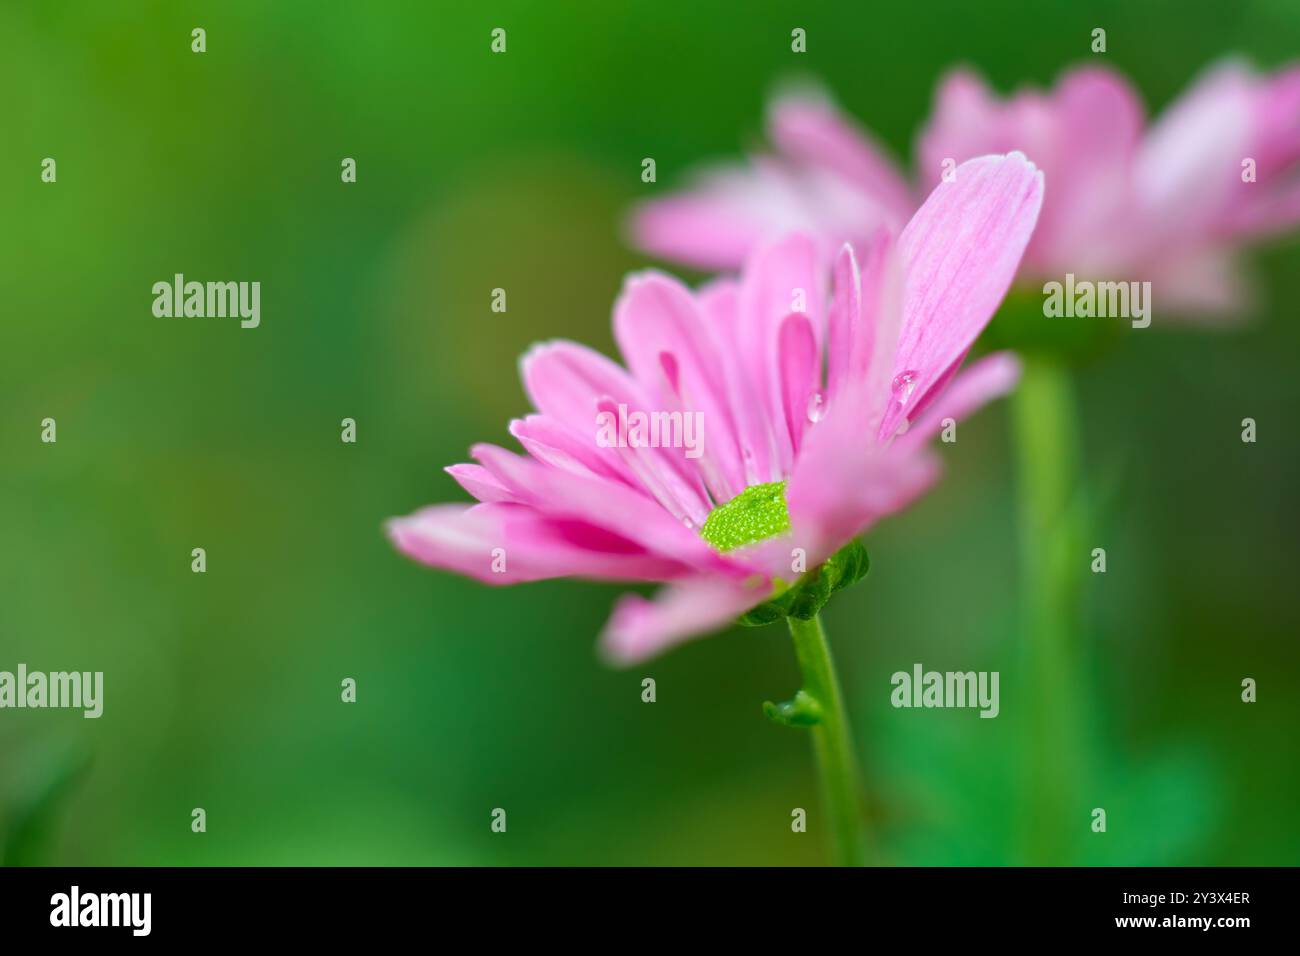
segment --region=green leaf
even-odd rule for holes
[[[87,774],[90,763],[89,753],[79,747],[71,747],[54,759],[26,794],[9,802],[8,813],[9,823],[0,855],[0,865],[13,866],[48,865],[52,859],[56,840],[69,799]]]
[[[817,725],[822,719],[822,710],[820,704],[804,690],[799,690],[792,700],[776,704],[770,701],[764,701],[763,710],[767,717],[777,723],[790,727],[807,727]]]

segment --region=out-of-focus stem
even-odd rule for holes
[[[1079,529],[1077,416],[1069,372],[1063,364],[1050,358],[1028,358],[1012,404],[1019,487],[1019,540],[1022,605],[1022,662],[1028,712],[1021,721],[1025,729],[1021,785],[1024,862],[1033,865],[1068,865],[1073,835],[1087,827],[1086,797],[1078,791],[1083,752],[1076,685],[1083,679],[1077,643],[1077,590],[1090,559]]]

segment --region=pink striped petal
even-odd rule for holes
[[[647,493],[613,481],[590,478],[557,470],[492,445],[478,444],[471,449],[472,455],[516,498],[552,516],[578,519],[638,543],[646,549],[696,567],[721,568],[726,564],[696,533],[674,517]]]
[[[836,257],[832,268],[833,292],[828,312],[826,391],[828,399],[832,399],[841,386],[850,364],[850,352],[853,348],[861,319],[861,280],[858,263],[852,246],[846,243]]]
[[[510,422],[509,430],[531,456],[543,463],[562,470],[593,477],[608,478],[634,486],[635,481],[631,473],[616,456],[601,453],[588,434],[580,435],[566,425],[545,415],[532,415]]]
[[[992,400],[1011,391],[1019,381],[1021,368],[1018,358],[1011,352],[997,352],[980,359],[958,373],[950,385],[934,401],[930,408],[901,436],[894,440],[895,451],[907,451],[924,445],[942,430],[944,421],[950,418],[958,422]]]
[[[828,353],[827,396],[828,405],[857,402],[857,429],[863,440],[875,432],[885,408],[888,381],[892,371],[902,316],[902,273],[897,250],[890,236],[882,230],[865,246],[863,266],[860,271],[853,247],[846,245],[837,258],[835,268],[835,300],[831,305]]]
[[[887,446],[873,442],[859,432],[861,393],[857,389],[844,391],[838,401],[828,409],[827,417],[807,431],[804,447],[787,486],[786,495],[791,524],[791,544],[805,549],[809,568],[824,560],[855,536],[865,531],[880,518],[903,508],[938,478],[937,462],[926,453],[899,453]]]
[[[820,358],[812,325],[807,315],[792,313],[782,323],[778,336],[778,361],[784,417],[794,454],[798,452],[804,431],[811,417],[820,417],[824,397],[820,390]]]
[[[889,387],[904,316],[903,302],[905,281],[899,248],[888,236],[881,236],[867,250],[863,263],[861,319],[850,352],[849,380],[860,390],[852,401],[860,402],[863,442],[875,434],[888,407]]]
[[[627,406],[629,410],[654,411],[654,405],[643,385],[616,363],[595,351],[571,342],[558,341],[534,346],[521,360],[521,374],[527,394],[538,411],[565,424],[579,435],[590,435],[593,448],[601,457],[613,460],[621,459],[618,448],[602,448],[596,443],[599,432],[597,401],[607,398]],[[707,510],[707,495],[698,469],[683,456],[680,449],[651,449],[650,453],[657,456],[674,469],[692,490],[691,511]]]
[[[702,526],[710,510],[709,503],[700,494],[697,487],[686,480],[670,463],[669,456],[676,454],[685,454],[685,448],[663,448],[640,444],[635,435],[617,435],[622,428],[620,408],[612,400],[605,398],[597,402],[598,414],[608,417],[619,441],[616,451],[644,489],[675,519],[695,527]],[[661,441],[674,438],[669,436],[659,436]]]
[[[898,241],[906,276],[903,321],[890,389],[890,400],[878,433],[882,439],[891,436],[932,386],[950,373],[991,318],[1013,280],[1042,204],[1043,175],[1020,153],[969,160],[957,168],[954,181],[940,184],[913,218]]]
[[[593,443],[596,432],[595,403],[599,396],[609,396],[632,407],[643,408],[649,404],[646,395],[637,382],[618,364],[592,349],[576,343],[561,340],[534,345],[520,360],[521,377],[526,392],[534,407],[544,415],[565,425],[579,435],[591,435]]]
[[[515,500],[508,489],[503,485],[486,469],[479,465],[469,463],[447,466],[444,470],[456,480],[468,493],[481,502],[498,502]]]
[[[767,584],[748,586],[714,578],[697,578],[666,587],[652,601],[634,594],[625,595],[616,605],[600,639],[601,650],[605,658],[615,665],[628,666],[650,658],[688,639],[721,629],[765,598],[771,591]]]
[[[707,435],[699,465],[714,498],[725,502],[745,488],[744,470],[727,400],[726,380],[721,357],[723,348],[691,292],[678,281],[656,272],[630,276],[614,309],[614,335],[633,375],[650,391],[659,396],[662,408],[701,413]]]
[[[720,355],[725,381],[727,400],[732,413],[736,439],[741,457],[745,485],[777,480],[781,477],[776,468],[774,440],[763,397],[766,380],[764,366],[752,362],[747,351],[738,344],[753,333],[749,322],[742,323],[740,284],[734,280],[724,279],[715,281],[700,291],[700,305],[716,331],[714,339],[723,344]]]
[[[664,581],[685,575],[689,569],[678,561],[652,554],[611,532],[577,521],[550,518],[530,508],[513,504],[494,503],[473,506],[437,505],[387,522],[387,532],[398,549],[416,561],[469,576],[486,584],[501,585],[569,576],[625,581]]]
[[[742,278],[739,305],[741,324],[737,338],[728,344],[740,354],[742,364],[755,388],[766,413],[774,456],[770,480],[775,480],[787,473],[794,459],[788,429],[774,427],[783,418],[781,388],[777,357],[779,325],[791,311],[801,311],[810,318],[819,349],[824,318],[818,246],[808,234],[792,233],[779,241],[759,248],[748,263]]]

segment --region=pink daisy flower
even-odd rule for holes
[[[705,268],[736,268],[753,246],[794,227],[810,231],[828,253],[844,241],[859,242],[881,225],[895,227],[907,219],[918,198],[964,158],[1019,149],[1042,169],[1051,188],[1019,278],[1031,283],[1073,272],[1083,277],[1149,279],[1164,305],[1183,312],[1233,311],[1248,299],[1235,252],[1248,241],[1294,226],[1300,219],[1300,66],[1264,75],[1235,60],[1215,65],[1149,126],[1139,97],[1127,81],[1113,71],[1089,66],[1067,71],[1050,91],[1025,90],[1002,99],[969,70],[953,71],[940,83],[933,112],[917,140],[918,194],[878,146],[824,95],[803,91],[777,96],[769,110],[768,131],[776,152],[754,158],[748,166],[726,166],[701,173],[690,189],[642,204],[631,225],[638,244],[655,255]]]
[[[1019,367],[1009,354],[990,355],[959,373],[964,357],[1007,291],[1037,220],[1043,193],[1042,174],[1019,153],[969,160],[952,183],[940,183],[895,239],[883,230],[859,247],[844,246],[826,271],[813,237],[792,234],[756,250],[738,279],[720,279],[697,291],[660,272],[631,275],[613,311],[614,333],[627,368],[579,344],[560,341],[535,346],[521,360],[522,379],[536,412],[509,426],[525,454],[483,443],[470,449],[475,462],[446,469],[478,503],[435,505],[388,523],[396,548],[418,561],[498,585],[565,576],[666,584],[653,600],[629,594],[617,604],[602,637],[602,650],[615,662],[630,663],[722,626],[759,606],[757,617],[793,612],[791,601],[819,603],[864,570],[853,542],[876,521],[908,504],[935,480],[938,465],[926,446],[950,417],[956,421],[1014,385]],[[625,425],[640,414],[680,439],[690,421],[702,422],[702,442],[652,441]]]

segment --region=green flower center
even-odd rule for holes
[[[784,493],[786,481],[755,485],[747,488],[727,503],[715,507],[700,528],[700,536],[716,550],[723,553],[782,534],[790,530],[790,521]]]

